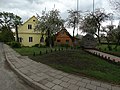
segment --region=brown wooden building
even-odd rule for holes
[[[74,45],[72,41],[73,38],[65,28],[63,28],[56,34],[55,45],[66,45],[73,46],[77,44],[78,44],[79,40],[78,38],[74,38]]]

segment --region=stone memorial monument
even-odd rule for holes
[[[83,37],[81,41],[81,47],[84,48],[95,48],[97,44],[97,41],[92,34],[87,34],[84,36]]]

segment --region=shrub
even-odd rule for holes
[[[39,44],[36,44],[31,47],[39,47]]]
[[[7,44],[11,46],[13,48],[21,48],[21,44],[18,42],[13,41],[11,42],[7,42]]]
[[[15,40],[13,33],[13,32],[6,27],[3,27],[1,28],[2,30],[0,34],[0,41],[7,43],[5,42],[11,42]]]
[[[112,47],[110,46],[107,47],[109,51],[112,51]]]
[[[64,47],[71,47],[67,44],[62,44],[59,46]]]
[[[46,48],[48,46],[41,44],[40,43],[38,47],[42,48]]]

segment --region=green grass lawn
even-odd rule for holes
[[[59,50],[60,49],[64,49],[62,50],[66,49],[64,47],[60,48],[60,47],[51,48],[47,47],[49,48],[45,48],[31,47],[24,47],[20,48],[14,48],[15,52],[16,51],[22,55],[29,56],[34,54],[34,51],[36,55],[39,55],[41,50],[42,54],[46,53],[46,51],[47,49],[47,52],[51,52],[52,51],[50,50],[55,51],[55,49]]]
[[[112,50],[108,50],[107,46],[108,48],[108,46],[104,44],[98,46],[96,47],[102,49],[100,50],[114,55],[115,55],[120,57],[120,46],[117,47],[117,50],[114,49],[115,45],[110,45],[112,48]]]
[[[112,64],[104,60],[90,54],[89,54],[86,52],[80,49],[78,50],[67,50],[54,52],[46,54],[33,56],[34,55],[31,55],[33,51],[39,52],[39,50],[41,50],[45,51],[45,48],[38,48],[32,47],[34,48],[26,48],[14,49],[17,51],[21,53],[23,54],[21,55],[28,55],[29,57],[30,58],[38,62],[40,62],[48,65],[52,67],[63,71],[66,72],[74,74],[79,75],[85,76],[100,80],[113,83],[120,84],[120,66]]]

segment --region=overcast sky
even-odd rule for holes
[[[77,7],[77,0],[0,0],[0,11],[3,12],[3,11],[7,12],[11,12],[18,15],[19,16],[21,16],[23,21],[24,21],[31,17],[37,13],[40,15],[41,15],[41,11],[46,9],[48,12],[48,10],[52,10],[54,7],[55,4],[55,8],[59,10],[61,13],[61,17],[65,19],[67,16],[67,10],[74,9],[78,8]],[[79,10],[85,11],[88,10],[93,10],[92,7],[93,0],[79,0]],[[109,5],[108,0],[94,0],[95,2],[95,8],[105,8],[106,12],[111,12]]]
[[[3,11],[7,12],[11,12],[21,17],[23,22],[24,21],[25,21],[34,15],[36,16],[36,13],[40,15],[41,15],[42,10],[45,10],[46,7],[46,11],[52,10],[54,7],[55,5],[55,8],[59,10],[61,13],[61,17],[64,19],[66,19],[68,15],[67,10],[71,10],[71,9],[75,10],[77,7],[77,0],[0,0],[0,12],[4,12]],[[79,10],[82,10],[83,12],[88,10],[91,11],[93,10],[93,0],[78,0],[79,2]],[[109,3],[108,0],[94,0],[95,2],[95,8],[104,8],[107,13],[112,13],[112,11]]]

